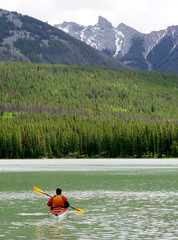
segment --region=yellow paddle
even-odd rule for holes
[[[50,195],[46,193],[42,190],[35,186],[33,186],[33,190],[38,193],[41,194],[48,195],[46,196],[52,197]],[[82,213],[80,212],[84,212],[84,210],[82,209],[78,209],[71,206],[68,207],[70,207],[76,210],[76,211]]]
[[[33,190],[38,193],[40,194],[44,194],[50,197],[51,197],[51,196],[40,189],[38,187],[34,186],[33,185]]]
[[[80,209],[78,209],[71,206],[68,207],[70,207],[81,213],[85,211],[86,210]]]

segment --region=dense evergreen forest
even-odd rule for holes
[[[122,69],[95,67],[58,65],[4,62],[0,62],[0,158],[39,158],[46,157],[50,158],[69,157],[160,157],[178,157],[178,104],[178,96],[177,92],[178,82],[178,75],[162,73],[154,73],[143,71],[134,71]]]

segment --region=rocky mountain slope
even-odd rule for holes
[[[21,61],[36,62],[58,64],[82,65],[99,66],[105,66],[122,67],[124,66],[111,57],[106,56],[106,55],[71,36],[60,30],[43,22],[28,16],[24,16],[15,12],[11,12],[4,10],[0,9],[0,60],[7,61],[9,60],[14,61]]]
[[[133,68],[154,71],[167,72],[178,73],[178,25],[169,27],[165,30],[155,31],[148,34],[143,34],[132,28],[122,23],[117,26],[118,27],[113,27],[111,23],[104,18],[100,16],[96,25],[92,26],[84,26],[77,24],[73,22],[64,22],[61,24],[56,24],[55,27],[60,29],[64,31],[74,37],[86,43],[96,49],[101,51],[107,55],[111,56],[116,59],[121,61],[128,66]]]

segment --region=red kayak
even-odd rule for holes
[[[61,215],[67,211],[69,209],[67,208],[49,208],[49,211],[56,216]]]

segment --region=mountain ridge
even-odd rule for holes
[[[20,61],[45,63],[58,64],[81,65],[113,67],[121,68],[125,67],[121,63],[93,48],[92,48],[85,43],[76,39],[63,31],[32,17],[20,14],[16,12],[10,12],[6,10],[0,9],[0,23],[1,27],[0,32],[0,60],[5,61]]]
[[[57,24],[53,26],[60,29],[64,31],[72,36],[85,42],[89,45],[102,52],[122,62],[129,67],[138,69],[154,71],[167,72],[178,73],[178,26],[169,26],[167,29],[158,31],[153,31],[147,34],[146,33],[142,33],[130,27],[123,23],[120,23],[117,27],[113,27],[111,23],[106,19],[100,16],[99,16],[97,24],[93,25],[85,26],[72,22],[64,22],[61,24]],[[163,50],[164,54],[160,54]],[[157,60],[155,64],[155,59]]]

